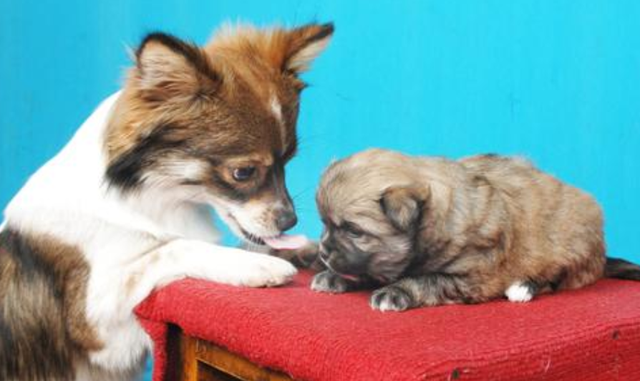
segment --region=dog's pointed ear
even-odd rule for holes
[[[190,97],[212,93],[220,85],[220,78],[210,65],[205,54],[196,46],[165,33],[151,33],[145,37],[135,54],[136,66],[134,72],[135,85],[145,99],[163,101],[176,97]]]
[[[396,187],[387,189],[383,194],[380,200],[381,209],[394,227],[399,230],[405,232],[410,231],[418,222],[423,214],[423,210],[428,201],[430,193],[428,187],[416,187],[410,186],[408,187]]]
[[[309,69],[311,62],[327,47],[334,32],[334,27],[333,23],[328,23],[324,24],[310,24],[287,31],[287,38],[288,42],[285,53],[282,67],[283,71],[292,73],[297,75]]]

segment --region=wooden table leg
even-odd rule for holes
[[[182,334],[181,330],[177,326],[169,325],[167,345],[168,364],[171,365],[167,367],[166,376],[166,381],[198,381],[196,350],[197,344],[196,339],[190,337]]]
[[[167,354],[168,358],[168,363],[166,381],[292,381],[294,380],[285,374],[261,367],[240,356],[230,352],[225,349],[211,343],[185,335],[178,327],[169,325]]]

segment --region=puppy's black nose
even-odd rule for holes
[[[276,219],[276,224],[277,228],[281,231],[285,231],[290,229],[297,224],[297,216],[293,210],[286,210],[281,212]]]

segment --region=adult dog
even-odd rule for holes
[[[103,102],[60,153],[34,174],[7,207],[0,235],[0,380],[131,380],[138,377],[151,342],[133,316],[133,308],[155,288],[182,277],[195,277],[242,286],[271,286],[285,283],[297,272],[291,264],[279,258],[216,245],[218,238],[208,212],[211,205],[236,234],[256,244],[269,243],[277,247],[285,239],[282,233],[297,223],[293,205],[285,186],[284,165],[296,154],[296,124],[300,93],[305,85],[298,76],[328,44],[334,26],[312,24],[297,28],[260,30],[247,26],[226,28],[201,48],[164,33],[148,34],[135,53],[135,65],[130,69],[123,89]]]

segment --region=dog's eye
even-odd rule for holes
[[[256,170],[256,168],[252,166],[246,166],[248,167],[243,167],[237,168],[233,170],[233,179],[240,182],[249,180],[255,174]]]
[[[343,228],[346,233],[347,236],[351,238],[358,238],[362,237],[364,233],[357,227],[351,224],[347,223],[348,224],[344,224]]]
[[[347,235],[351,238],[358,238],[362,237],[363,233],[359,231],[357,231],[347,230]]]

